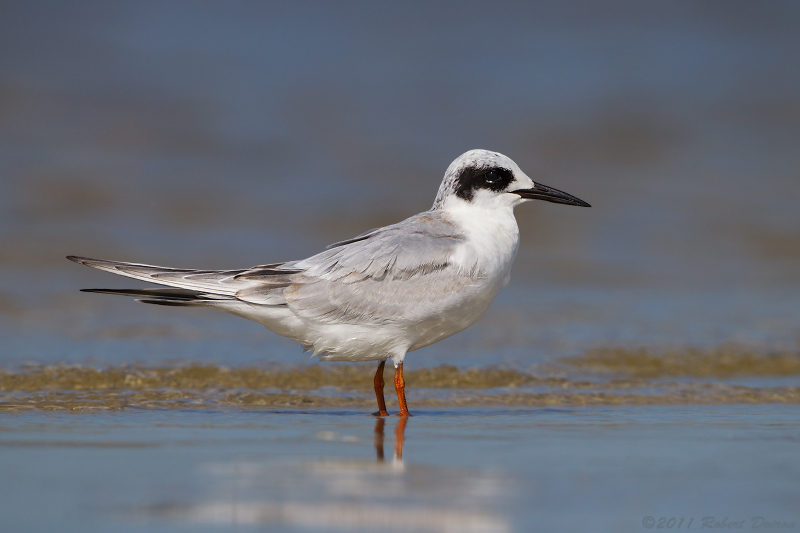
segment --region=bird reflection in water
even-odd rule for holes
[[[374,444],[378,463],[385,463],[384,448],[385,419],[377,417],[374,432]],[[404,434],[408,417],[400,417],[399,421],[395,429],[394,454],[394,461],[398,462],[402,462],[404,438]]]
[[[400,417],[394,428],[393,458],[387,461],[385,457],[386,418],[379,417],[374,423],[373,444],[377,460],[334,458],[286,463],[284,455],[262,462],[237,461],[203,465],[206,496],[194,503],[157,502],[143,510],[146,517],[197,524],[236,525],[276,525],[320,531],[344,531],[497,532],[504,533],[511,530],[505,517],[496,512],[507,501],[513,480],[496,473],[426,464],[403,463],[403,450],[408,417]],[[363,445],[364,441],[354,436],[328,431],[316,434],[326,451],[332,443]]]

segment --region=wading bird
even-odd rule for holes
[[[198,306],[214,308],[258,322],[271,331],[293,339],[325,361],[381,361],[373,380],[380,416],[387,416],[383,392],[383,372],[386,359],[392,359],[395,369],[394,382],[402,416],[409,416],[404,390],[403,363],[406,353],[429,345],[461,331],[476,322],[507,283],[519,243],[519,232],[512,208],[531,199],[570,205],[590,207],[588,203],[561,191],[532,181],[509,157],[485,150],[472,150],[455,159],[447,169],[432,208],[393,225],[368,231],[354,238],[330,245],[325,251],[303,260],[266,264],[246,269],[221,271],[181,269],[69,256],[70,260],[108,272],[171,287],[166,289],[88,289],[84,291],[131,296],[145,303],[173,306]]]

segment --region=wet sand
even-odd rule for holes
[[[0,371],[0,471],[4,472],[0,492],[5,508],[0,524],[8,531],[190,531],[194,530],[496,532],[527,531],[640,531],[682,520],[687,530],[734,522],[761,529],[764,524],[794,529],[800,515],[797,493],[800,469],[794,460],[800,436],[800,378],[794,353],[758,353],[729,346],[703,352],[599,350],[524,370],[495,366],[472,368],[441,366],[408,371],[406,382],[412,418],[376,418],[371,382],[373,365],[342,365],[234,367],[188,364],[153,366],[24,365]],[[396,400],[388,394],[388,411],[397,413]]]
[[[800,404],[800,357],[796,353],[761,355],[729,348],[706,352],[669,353],[659,356],[624,350],[596,351],[530,372],[498,367],[462,369],[451,365],[408,371],[405,377],[410,405],[423,407],[514,406],[702,405],[715,404]],[[340,365],[252,368],[187,365],[172,367],[138,367],[133,365],[99,368],[73,365],[49,366],[30,365],[14,371],[0,371],[0,411],[21,412],[29,410],[85,412],[109,410],[152,409],[212,409],[234,407],[246,409],[358,407],[366,411],[373,407],[372,365]],[[396,400],[390,392],[387,405],[395,408]],[[386,370],[384,379],[390,383],[392,370]]]

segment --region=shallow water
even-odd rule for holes
[[[684,529],[744,520],[747,526],[800,521],[797,478],[800,331],[800,3],[776,2],[454,3],[226,3],[26,2],[3,5],[0,23],[0,531],[276,530],[563,531],[643,531],[649,523]],[[125,298],[77,293],[79,288],[134,287],[136,283],[67,262],[69,253],[179,267],[234,268],[305,257],[332,243],[428,209],[445,168],[459,154],[476,146],[506,152],[533,178],[589,201],[592,209],[527,204],[516,210],[522,239],[511,282],[480,321],[459,335],[408,355],[405,367],[412,414],[404,431],[403,462],[394,459],[398,420],[384,421],[383,452],[370,384],[374,365],[318,365],[295,344],[252,323],[219,313],[140,306]]]
[[[750,522],[754,517],[799,524],[797,454],[799,412],[795,406],[767,406],[659,407],[418,409],[402,429],[399,419],[378,420],[352,410],[268,411],[250,412],[221,410],[175,411],[152,410],[86,415],[35,413],[4,418],[0,435],[4,531],[193,531],[199,526],[209,530],[332,531],[643,531],[646,517],[694,520],[694,530],[706,519]]]

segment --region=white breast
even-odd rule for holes
[[[470,277],[472,281],[458,306],[441,310],[437,316],[415,328],[415,340],[409,350],[414,350],[431,344],[461,331],[475,322],[488,308],[502,287],[509,282],[511,268],[519,245],[519,230],[512,209],[483,209],[457,199],[447,206],[447,215],[452,218],[466,238],[449,260],[458,274]]]

